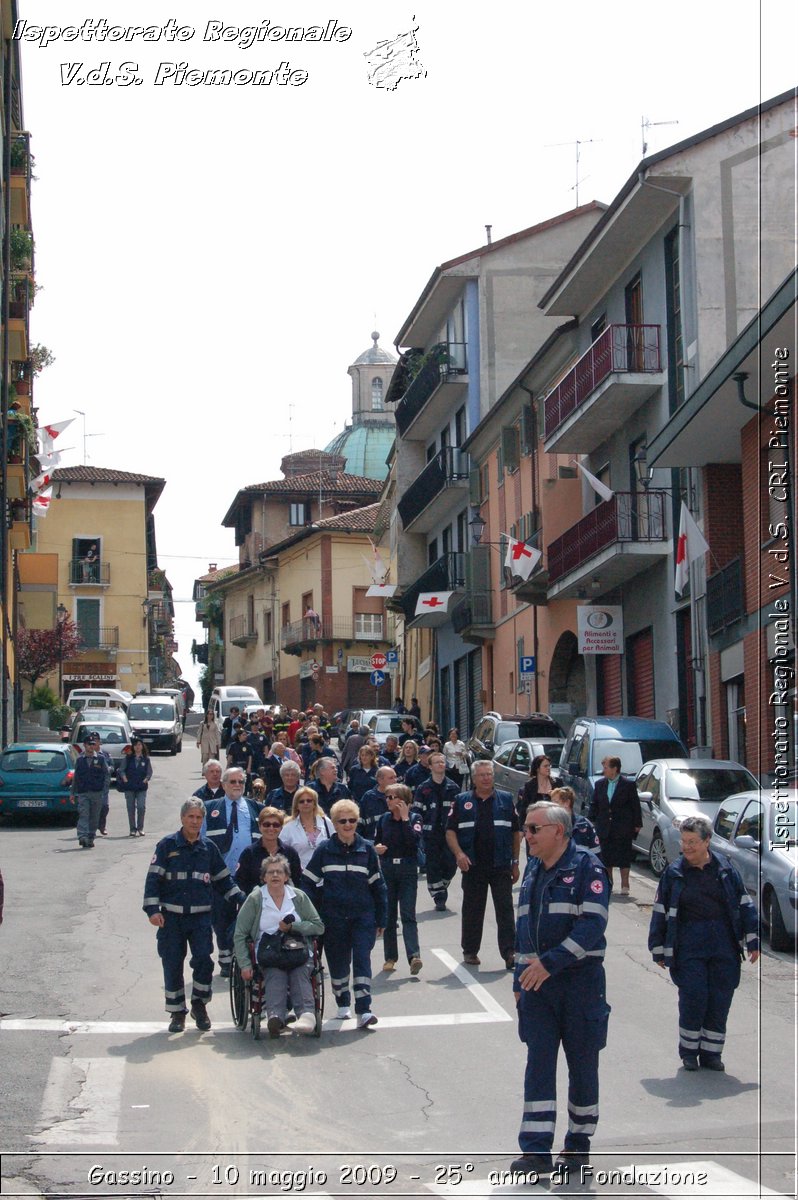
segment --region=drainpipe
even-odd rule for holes
[[[542,517],[542,510],[540,506],[539,474],[538,467],[537,427],[538,413],[533,391],[522,383],[518,386],[529,396],[533,419],[534,433],[534,444],[531,456],[532,490],[533,503]],[[533,653],[535,657],[534,691],[535,711],[541,711],[540,700],[539,669],[538,605],[532,605],[533,613]]]
[[[2,530],[0,537],[0,610],[2,614],[3,625],[0,647],[0,734],[3,746],[9,742],[9,678],[8,663],[9,630],[8,514],[7,501],[8,412],[9,399],[8,384],[9,347],[10,251],[10,209],[11,205],[10,168],[12,93],[12,42],[7,40],[4,61],[5,76],[4,83],[3,178],[6,182],[4,202],[2,255],[3,261],[2,311],[3,327],[1,359],[2,369],[0,400],[2,407],[2,438],[0,442],[0,523]]]

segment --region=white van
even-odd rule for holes
[[[133,696],[128,692],[112,688],[83,688],[81,689],[72,689],[67,698],[67,705],[75,711],[81,711],[84,707],[127,710],[129,704]]]
[[[243,710],[245,706],[255,705],[265,707],[264,703],[254,688],[243,686],[220,686],[213,689],[208,706],[213,712],[216,723],[220,730],[224,720],[230,713],[233,706]]]

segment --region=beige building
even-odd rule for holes
[[[160,478],[88,465],[56,469],[53,474],[53,499],[46,517],[37,520],[36,550],[23,555],[21,604],[28,627],[51,628],[55,626],[57,606],[62,605],[79,629],[83,647],[77,656],[62,663],[63,700],[73,687],[112,686],[135,693],[137,689],[157,685],[171,676],[173,617],[170,585],[157,564],[153,510],[166,482]],[[58,678],[55,672],[47,682],[58,691]]]

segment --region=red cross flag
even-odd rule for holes
[[[505,535],[508,539],[508,548],[504,563],[514,574],[520,576],[525,582],[542,557],[542,552],[522,541],[518,541]]]
[[[428,592],[419,594],[415,611],[415,616],[426,615],[439,612],[446,613],[450,599],[453,594],[450,590],[440,592]]]
[[[52,499],[52,489],[50,488],[42,492],[34,498],[32,505],[33,513],[41,517],[46,515],[49,509]]]
[[[366,591],[366,597],[378,597],[380,596],[388,598],[392,597],[395,593],[398,585],[383,583],[373,583]]]
[[[691,563],[709,551],[709,546],[702,534],[684,502],[682,500],[679,533],[676,551],[675,584],[675,592],[681,597],[689,579],[689,568]]]
[[[39,437],[41,448],[44,453],[48,453],[52,451],[54,440],[70,425],[74,422],[75,418],[71,418],[60,422],[47,424],[43,424],[39,426]]]

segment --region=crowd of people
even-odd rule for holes
[[[279,726],[270,712],[232,713],[220,740],[219,757],[203,756],[203,783],[181,809],[181,831],[159,842],[146,880],[144,910],[157,928],[171,1032],[182,1031],[188,1011],[183,981],[184,955],[192,953],[191,1014],[199,1029],[207,1029],[214,929],[221,975],[229,975],[234,951],[245,979],[262,969],[268,1033],[279,1038],[293,1006],[297,1033],[313,1031],[308,948],[295,959],[303,935],[322,940],[338,1017],[368,1029],[379,1020],[372,1010],[372,951],[382,936],[385,973],[398,970],[400,929],[410,977],[418,976],[423,967],[416,910],[419,877],[424,874],[435,912],[446,912],[450,886],[458,871],[462,882],[461,939],[463,963],[478,966],[488,894],[493,899],[499,957],[512,976],[520,1036],[528,1051],[520,1147],[513,1169],[527,1175],[553,1169],[557,1057],[562,1045],[569,1070],[568,1128],[557,1166],[586,1163],[598,1119],[598,1062],[610,1019],[603,963],[614,867],[621,869],[619,896],[627,896],[633,839],[641,824],[640,802],[633,782],[622,777],[618,758],[607,758],[587,816],[576,812],[573,789],[556,786],[547,756],[536,757],[518,797],[496,787],[492,761],[469,762],[456,728],[443,741],[437,728],[402,713],[402,732],[380,744],[368,728],[353,721],[333,748],[331,723],[318,705],[312,712],[283,714]],[[682,822],[682,855],[659,880],[648,946],[657,965],[669,968],[679,991],[678,1053],[684,1069],[721,1071],[726,1022],[744,953],[755,963],[759,950],[757,913],[733,865],[709,847],[711,824],[695,815]],[[146,771],[130,762],[131,824],[137,816],[136,790]],[[513,909],[513,885],[519,880],[521,840],[528,850],[517,910]]]

